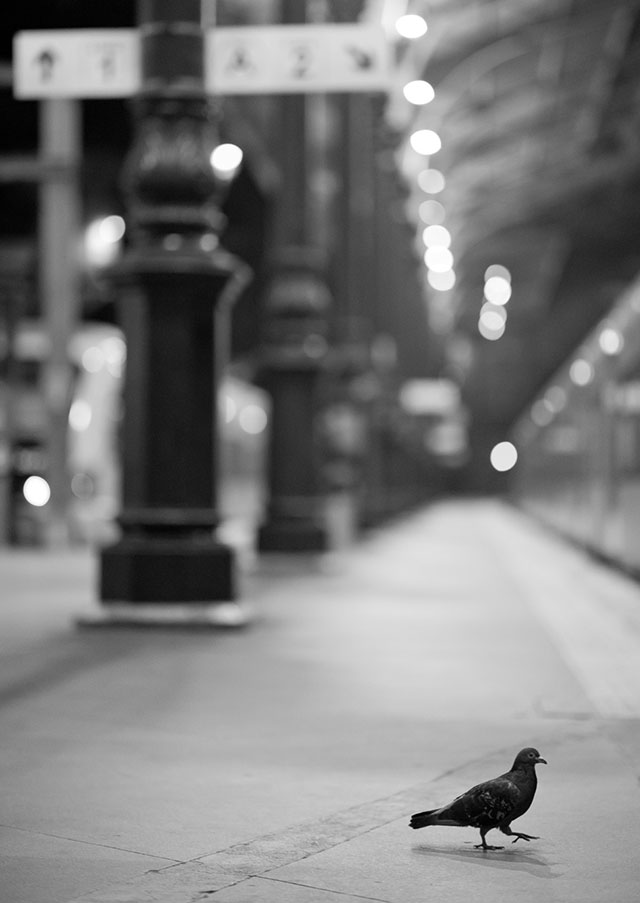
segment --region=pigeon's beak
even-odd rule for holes
[[[548,764],[547,761],[543,758],[539,756],[536,759],[536,764],[540,764],[540,763],[544,764]]]

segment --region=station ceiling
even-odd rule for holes
[[[435,99],[404,120],[398,95],[392,95],[388,115],[406,135],[419,127],[435,130],[443,145],[427,162],[445,175],[446,186],[437,197],[446,212],[444,222],[451,233],[457,281],[453,290],[431,298],[437,326],[447,335],[451,367],[466,382],[469,401],[489,420],[508,422],[606,310],[640,267],[640,2],[633,0],[417,0],[399,5],[425,16],[429,31],[405,50],[402,66],[416,78],[425,78],[435,89]],[[487,342],[477,331],[486,267],[497,262],[511,270],[513,291],[503,338]],[[401,161],[409,183],[417,165],[409,152]],[[414,212],[425,197],[415,181],[410,190]]]
[[[456,284],[447,292],[425,289],[431,322],[444,349],[443,370],[462,384],[466,399],[477,419],[493,429],[516,418],[539,389],[615,301],[640,267],[640,0],[319,0],[306,6],[323,20],[383,20],[393,38],[392,22],[401,14],[416,13],[427,21],[428,31],[419,39],[394,42],[394,85],[385,106],[384,118],[394,136],[395,158],[406,192],[405,215],[415,229],[417,266],[421,256],[422,202],[429,197],[442,205],[444,226],[451,232]],[[493,342],[477,332],[486,270],[492,263],[507,267],[513,278],[504,336]],[[280,2],[220,0],[222,9],[259,20],[279,20]],[[413,106],[403,97],[402,86],[410,79],[424,79],[434,87],[435,99],[423,106]],[[410,149],[409,135],[422,128],[437,132],[443,147],[428,158]],[[424,192],[419,176],[425,168],[436,168],[445,178],[445,187],[436,196]]]
[[[451,233],[457,280],[450,292],[427,291],[433,327],[440,332],[446,370],[459,381],[478,418],[497,425],[514,419],[640,269],[640,0],[307,0],[317,16],[345,21],[413,12],[424,16],[429,28],[423,38],[396,44],[396,85],[387,102],[384,117],[395,138],[395,157],[406,192],[405,212],[418,237],[423,224],[418,210],[426,195],[417,178],[422,168],[438,168],[447,183],[436,199],[444,208],[444,223]],[[132,25],[135,19],[135,0],[115,0],[109,5],[88,5],[78,0],[54,0],[43,9],[8,9],[2,58],[8,60],[11,33],[22,28]],[[504,335],[497,341],[484,340],[477,330],[485,269],[497,263],[511,270],[513,291]],[[279,21],[282,0],[218,0],[220,24]],[[443,146],[433,157],[418,159],[407,150],[410,133],[422,128],[435,130]],[[434,101],[420,108],[407,104],[400,94],[404,78],[425,78],[435,89]],[[109,106],[100,106],[102,133]]]

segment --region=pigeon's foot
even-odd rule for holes
[[[522,839],[528,841],[540,838],[537,836],[529,835],[524,833],[512,832],[516,834],[515,839],[511,842],[514,843],[518,841],[516,840]]]
[[[499,846],[489,845],[484,843],[474,845],[474,849],[481,849],[489,851],[503,850],[504,848],[503,846]]]

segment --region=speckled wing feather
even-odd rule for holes
[[[478,784],[458,797],[438,814],[438,822],[443,824],[449,819],[456,824],[478,827],[493,826],[515,818],[522,802],[522,794],[517,784],[506,775]]]

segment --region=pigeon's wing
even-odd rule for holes
[[[518,786],[505,775],[495,779],[484,782],[473,787],[468,791],[458,797],[441,813],[440,817],[447,817],[459,823],[477,827],[494,826],[509,820],[513,812],[517,810],[521,795]]]

